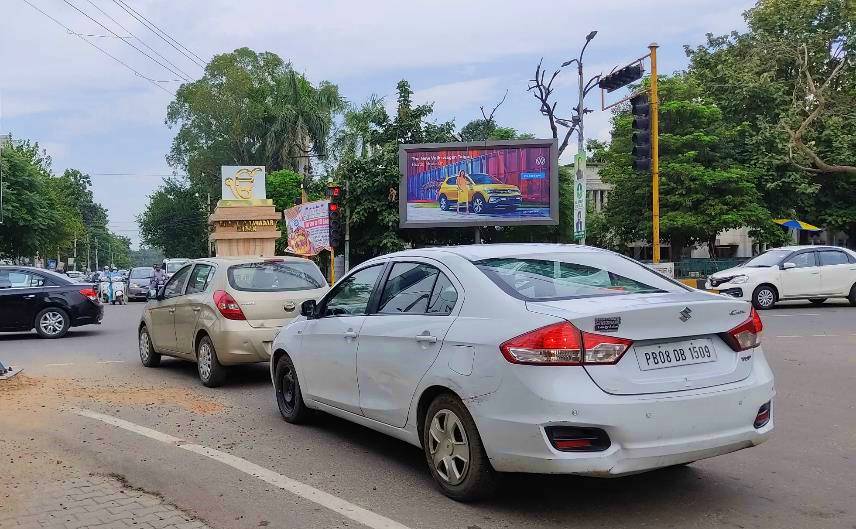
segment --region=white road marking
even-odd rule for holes
[[[799,313],[795,314],[764,314],[765,317],[793,317],[814,316],[821,316],[821,314],[817,313]]]
[[[840,335],[832,334],[813,334],[815,335],[811,335],[811,337],[837,337]]]
[[[126,361],[118,360],[108,360],[106,361],[98,361],[95,363],[100,364],[108,364],[119,363],[123,363]]]
[[[50,364],[45,364],[45,367],[53,367],[70,366],[74,364],[72,363],[48,363]]]
[[[373,529],[410,529],[404,525],[333,495],[226,452],[187,442],[179,438],[115,417],[84,409],[73,409],[72,412],[78,415],[94,419],[185,450],[213,459],[260,480],[338,513],[347,518]]]
[[[775,338],[803,338],[803,336],[797,335],[783,335],[779,336],[775,336]]]

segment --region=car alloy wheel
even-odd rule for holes
[[[446,211],[449,209],[449,205],[447,197],[445,195],[441,195],[439,200],[439,204],[440,208],[442,211]]]
[[[469,469],[470,455],[470,448],[465,429],[457,415],[450,410],[442,409],[433,417],[429,432],[429,451],[432,457],[434,467],[440,478],[451,485],[459,485],[466,477]]]
[[[481,196],[477,196],[473,199],[472,206],[472,211],[477,214],[483,213],[485,208],[485,204],[484,200]]]
[[[141,330],[139,337],[139,348],[140,356],[141,360],[144,364],[150,360],[151,354],[151,346],[149,336],[147,331]]]
[[[66,326],[65,315],[58,311],[54,310],[48,310],[42,314],[39,320],[39,327],[44,335],[48,337],[53,337],[57,336],[63,332]]]
[[[212,368],[212,356],[213,352],[210,344],[207,340],[200,344],[199,348],[197,362],[198,360],[198,367],[200,378],[204,381],[210,380]]]

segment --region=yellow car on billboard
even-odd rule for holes
[[[496,178],[487,174],[474,173],[462,176],[453,175],[443,181],[438,192],[438,202],[440,209],[444,211],[465,209],[471,213],[481,214],[490,210],[501,209],[507,211],[515,211],[522,201],[521,190],[516,186],[503,183]],[[463,186],[458,182],[458,178],[464,178]]]

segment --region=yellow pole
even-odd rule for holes
[[[332,286],[335,282],[335,253],[333,248],[331,246],[330,251],[330,285]]]
[[[659,107],[657,81],[658,81],[656,53],[658,46],[655,42],[649,45],[651,65],[650,90],[651,147],[652,191],[652,198],[653,234],[652,238],[653,252],[653,263],[658,264],[660,260],[660,219],[659,196],[659,174],[658,129]]]

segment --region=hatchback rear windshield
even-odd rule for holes
[[[493,258],[474,261],[475,265],[503,290],[514,297],[527,301],[543,301],[643,293],[684,292],[683,288],[644,266],[629,259],[609,254],[563,253]]]
[[[227,274],[231,287],[240,291],[263,292],[271,292],[305,290],[322,288],[327,285],[326,281],[317,266],[311,262],[282,262],[272,261],[234,265],[229,268]]]
[[[171,274],[176,272],[190,261],[173,261],[171,262],[166,262],[164,267],[166,272]]]
[[[149,278],[153,277],[154,273],[154,269],[151,267],[139,267],[131,270],[129,278],[132,279],[142,279]]]

